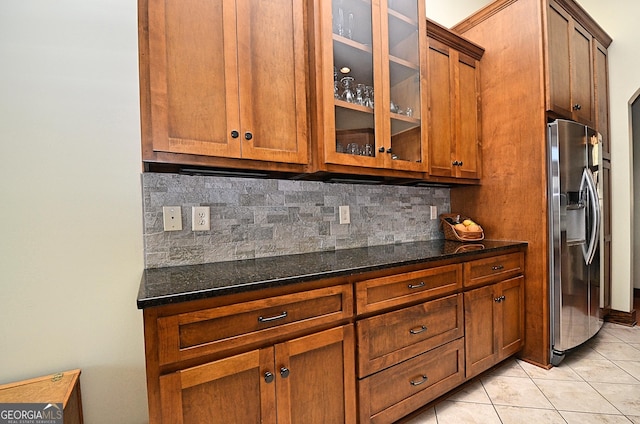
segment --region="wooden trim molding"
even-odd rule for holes
[[[627,326],[633,327],[637,324],[636,315],[636,311],[637,310],[633,309],[629,312],[618,311],[613,309],[605,316],[605,321]]]
[[[604,30],[581,6],[574,1],[568,0],[555,0],[568,12],[598,40],[602,43],[604,47],[608,48],[612,41],[612,39]],[[518,1],[519,0],[496,0],[464,20],[453,26],[452,30],[463,33],[499,12],[503,9]],[[548,3],[544,0],[544,4]]]
[[[449,46],[453,47],[457,50],[468,55],[477,60],[481,59],[484,53],[485,49],[460,35],[454,33],[438,23],[427,18],[427,35],[429,38],[437,40]]]

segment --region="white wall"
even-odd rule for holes
[[[77,367],[83,369],[82,385],[86,423],[142,423],[147,421],[141,313],[135,308],[135,298],[143,266],[141,213],[136,1],[130,0],[0,0],[0,281],[0,384]],[[616,0],[616,8],[599,0],[580,0],[583,5],[615,39],[611,51],[611,98],[614,175],[614,308],[624,310],[629,305],[630,239],[624,223],[629,221],[630,183],[627,101],[640,85],[640,74],[631,70],[640,68],[639,44],[631,22],[640,12],[635,0]],[[481,0],[427,0],[428,16],[445,25],[451,25],[489,2]]]
[[[147,421],[142,320],[135,302],[143,265],[140,175],[141,170],[137,62],[137,8],[135,0],[4,0],[0,2],[0,384],[74,368],[82,368],[81,382],[86,423],[142,423]]]

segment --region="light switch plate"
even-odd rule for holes
[[[437,206],[432,205],[431,207],[430,205],[430,219],[433,220],[437,219]]]
[[[182,230],[182,225],[181,206],[163,206],[163,219],[164,231],[177,231]]]
[[[350,214],[349,207],[350,206],[347,205],[343,206],[339,206],[339,223],[342,224],[350,224]]]

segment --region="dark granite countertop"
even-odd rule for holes
[[[480,249],[485,252],[497,252],[515,247],[527,246],[526,242],[484,240],[480,243],[463,243],[441,240],[428,241],[310,253],[206,264],[146,269],[143,274],[137,300],[138,309],[261,289],[275,287],[333,277],[352,275],[377,270],[478,254]]]

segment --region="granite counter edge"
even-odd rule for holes
[[[144,274],[140,286],[137,299],[137,308],[142,309],[203,299],[258,290],[278,287],[324,279],[349,276],[375,271],[437,261],[470,256],[476,256],[484,253],[526,248],[528,243],[519,241],[513,241],[506,245],[489,248],[481,251],[476,250],[443,254],[433,257],[425,257],[417,259],[394,261],[384,263],[372,264],[355,267],[308,273],[309,274],[292,275],[274,279],[245,281],[226,285],[222,287],[212,287],[204,289],[170,293],[154,296],[146,295]],[[167,272],[179,267],[167,267]]]

